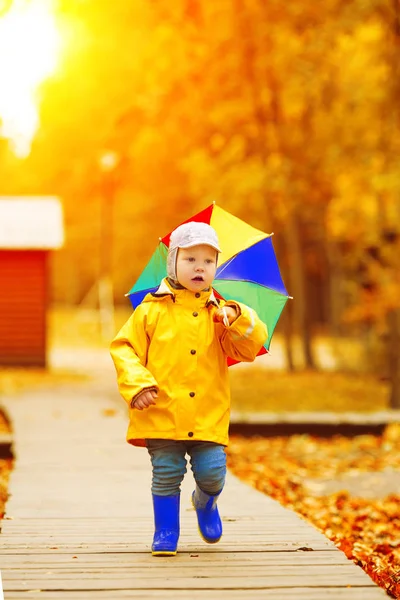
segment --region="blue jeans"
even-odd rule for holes
[[[194,442],[157,439],[146,439],[146,446],[150,455],[153,470],[152,485],[152,494],[162,496],[172,496],[180,493],[180,485],[187,470],[186,453],[190,458],[191,468],[196,482],[202,491],[210,495],[217,495],[224,487],[226,472],[226,456],[224,446],[215,443],[199,441]]]

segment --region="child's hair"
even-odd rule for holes
[[[207,245],[212,247],[219,253],[221,252],[216,231],[207,223],[191,221],[183,224],[176,228],[172,233],[170,237],[170,242],[167,260],[167,274],[170,279],[177,282],[176,265],[176,261],[179,248],[189,248],[198,245]]]

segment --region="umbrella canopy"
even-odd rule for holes
[[[289,297],[283,282],[272,243],[271,234],[264,233],[217,206],[213,204],[204,210],[183,222],[186,223],[191,221],[204,222],[210,225],[216,230],[222,251],[218,260],[218,266],[213,284],[216,295],[226,300],[237,300],[253,308],[268,328],[268,338],[259,355],[268,351],[273,333],[282,311]],[[154,292],[167,274],[166,263],[171,232],[161,239],[157,248],[149,262],[128,294],[134,309],[141,302],[147,293]],[[229,359],[230,364],[235,363]]]

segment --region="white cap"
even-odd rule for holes
[[[219,252],[221,252],[216,232],[211,226],[203,222],[196,222],[192,221],[181,225],[174,230],[171,235],[169,249],[172,250],[176,248],[189,248],[198,245],[209,245]]]
[[[192,221],[178,226],[171,234],[167,260],[167,274],[172,280],[177,281],[176,268],[176,259],[179,248],[189,248],[198,245],[207,245],[213,247],[217,252],[221,252],[216,232],[211,226],[205,223]]]

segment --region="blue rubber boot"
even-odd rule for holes
[[[219,514],[217,504],[217,500],[221,492],[220,491],[217,495],[211,496],[202,491],[197,485],[192,497],[192,502],[197,514],[198,525],[201,536],[208,543],[217,543],[220,539],[222,535],[222,523]]]
[[[173,556],[176,554],[180,530],[179,520],[180,498],[180,494],[173,496],[159,496],[153,494],[153,498],[154,520],[155,530],[152,547],[152,556]]]

